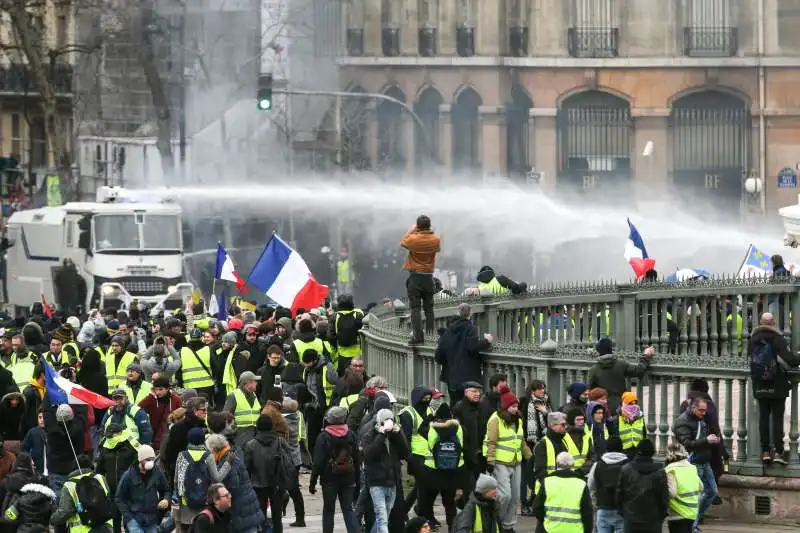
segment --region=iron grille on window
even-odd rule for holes
[[[399,55],[399,28],[382,28],[382,47],[383,55],[387,57],[395,57]]]
[[[507,143],[506,163],[509,174],[523,179],[532,167],[530,144],[533,132],[533,120],[530,116],[530,110],[532,106],[532,100],[516,85],[512,90],[512,101],[506,105],[506,131]]]
[[[618,57],[619,32],[616,20],[616,13],[615,0],[573,0],[573,10],[572,25],[568,30],[568,46],[570,55],[574,57]]]
[[[475,55],[475,32],[473,27],[469,26],[461,26],[457,28],[457,52],[460,57],[470,57]]]
[[[683,48],[685,56],[702,57],[728,57],[736,55],[738,48],[738,32],[734,22],[734,14],[729,0],[687,0],[685,16],[686,24],[683,30]]]
[[[346,43],[348,55],[358,57],[363,56],[364,52],[364,30],[362,29],[351,28],[347,30],[346,37]]]
[[[514,57],[522,57],[527,56],[529,43],[529,28],[521,26],[512,26],[509,30],[509,45],[510,55]]]
[[[434,57],[437,53],[437,29],[433,27],[424,27],[419,30],[419,54],[424,57]]]

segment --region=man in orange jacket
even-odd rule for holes
[[[424,334],[422,328],[422,311],[424,311],[426,325],[425,329],[428,334],[434,334],[434,321],[433,298],[436,290],[433,275],[435,267],[436,254],[440,251],[440,237],[431,231],[431,219],[426,215],[420,215],[416,222],[402,238],[399,244],[409,252],[403,267],[410,273],[406,284],[410,307],[411,315],[412,336],[410,342],[416,344],[424,341]]]

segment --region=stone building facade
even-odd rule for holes
[[[412,105],[424,123],[426,136],[397,105],[352,100],[345,107],[343,163],[411,176],[431,157],[445,168],[444,176],[503,174],[531,182],[541,175],[540,186],[552,194],[583,198],[606,190],[622,202],[669,198],[682,199],[689,205],[715,206],[727,213],[768,212],[797,200],[796,175],[800,162],[800,0],[347,0],[338,54],[342,89],[387,94]],[[748,193],[743,185],[748,178],[760,180],[763,192]]]

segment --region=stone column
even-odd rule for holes
[[[496,174],[501,172],[505,166],[505,152],[506,145],[504,132],[505,130],[505,118],[501,107],[489,105],[480,106],[479,111],[481,123],[481,162],[484,173],[489,174]]]
[[[391,0],[397,2],[402,1],[403,5],[401,10],[400,31],[400,54],[404,56],[418,56],[418,30],[420,26],[418,7],[418,0]]]
[[[498,21],[505,17],[504,10],[501,9],[500,0],[494,0],[490,1],[482,0],[471,0],[478,5],[473,4],[472,7],[477,16],[475,22],[476,34],[476,55],[495,57],[500,55],[500,39],[504,38],[506,34],[498,35],[499,26]]]
[[[437,38],[438,52],[439,56],[452,56],[456,54],[456,6],[456,2],[452,0],[438,2]]]
[[[381,15],[382,1],[364,1],[364,55],[369,56],[382,56],[381,31]]]

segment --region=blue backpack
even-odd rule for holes
[[[440,436],[433,448],[432,453],[437,470],[457,470],[461,457],[462,447],[457,435],[455,432],[444,438]]]
[[[205,462],[209,452],[205,452],[199,461],[194,461],[188,451],[184,451],[185,457],[189,463],[186,472],[184,479],[184,494],[188,507],[192,509],[202,509],[207,503],[207,492],[211,482],[208,472],[207,466]]]

